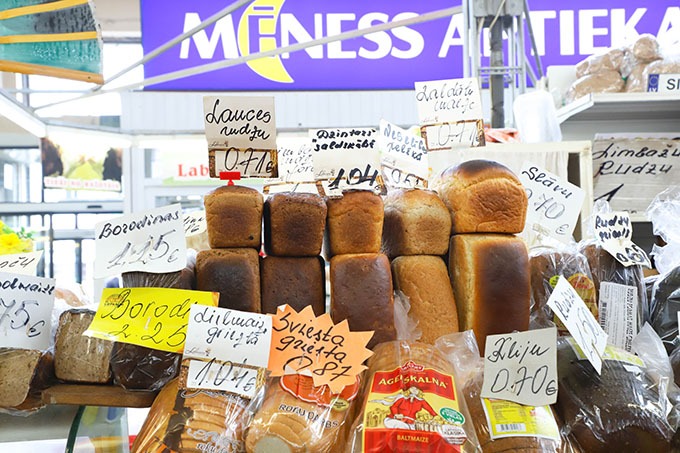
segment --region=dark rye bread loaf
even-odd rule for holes
[[[197,254],[196,271],[197,289],[203,291],[211,291],[220,293],[219,306],[223,308],[258,313],[261,309],[259,255],[255,249],[248,248],[218,249],[203,250]]]
[[[326,199],[327,209],[327,226],[325,234],[325,253],[327,258],[337,255],[345,254],[376,253],[380,252],[382,236],[384,215],[384,205],[381,197],[371,191],[357,190],[343,191],[343,197],[331,197]]]
[[[325,262],[320,256],[314,257],[286,257],[268,256],[260,260],[261,278],[262,313],[275,314],[278,306],[286,304],[290,306],[298,312],[307,306],[311,306],[315,314],[319,316],[326,312],[326,299]]]
[[[265,251],[268,255],[298,257],[310,257],[319,255],[321,252],[326,221],[327,209],[325,201],[317,194],[287,192],[270,195],[264,203],[264,239]]]
[[[204,197],[204,204],[206,212],[207,231],[210,247],[215,248],[224,248],[233,247],[238,248],[251,247],[259,250],[261,243],[263,207],[264,202],[263,195],[255,189],[241,186],[222,186],[209,193]]]

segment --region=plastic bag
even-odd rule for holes
[[[0,348],[0,412],[5,412],[14,415],[29,415],[44,406],[41,399],[41,392],[54,382],[54,376],[53,355],[51,351],[45,351],[11,348]]]
[[[633,66],[626,80],[625,91],[628,92],[647,92],[647,78],[645,74],[645,71],[649,63],[638,63]]]
[[[542,88],[535,91],[519,95],[515,100],[513,104],[513,112],[521,140],[526,143],[553,142],[558,142],[562,140],[562,135],[552,95]]]
[[[633,44],[631,47],[632,54],[637,61],[641,63],[648,63],[662,58],[659,44],[657,41],[655,36],[650,34],[641,34]]]
[[[602,93],[621,92],[624,87],[624,81],[619,72],[614,70],[605,70],[592,74],[586,75],[576,80],[569,89],[566,95],[567,104],[577,99],[593,93]]]
[[[582,78],[582,77],[608,71],[614,71],[618,72],[623,64],[625,55],[625,48],[613,48],[604,53],[590,56],[580,62],[576,66],[576,74],[577,78]]]
[[[563,428],[567,434],[573,434],[581,447],[589,453],[610,452],[642,453],[653,452],[658,453],[670,451],[670,442],[674,432],[665,415],[669,409],[665,386],[658,384],[650,375],[644,362],[645,356],[637,357],[611,345],[606,348],[601,373],[599,375],[571,337],[560,337],[558,341],[558,399],[555,407],[565,424]]]
[[[280,451],[326,453],[339,451],[338,442],[344,441],[345,425],[351,423],[355,404],[360,387],[360,381],[357,377],[356,384],[345,387],[341,393],[334,395],[327,386],[314,387],[312,377],[295,374],[271,380],[261,407],[250,424],[246,440],[246,452],[260,453]]]
[[[368,452],[423,451],[438,452],[481,452],[464,399],[459,398],[458,378],[454,374],[453,367],[435,347],[420,342],[394,341],[378,345],[368,363],[362,408],[351,430],[346,451],[351,453]]]

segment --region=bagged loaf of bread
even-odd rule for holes
[[[668,404],[665,387],[656,383],[649,373],[643,359],[613,346],[608,346],[604,353],[601,374],[597,373],[572,337],[559,337],[558,342],[558,396],[556,409],[565,424],[563,429],[568,434],[573,434],[581,447],[589,453],[622,452],[632,453],[655,452],[669,452],[671,439],[674,431],[666,419]]]
[[[565,97],[567,104],[575,100],[593,93],[608,93],[621,92],[624,87],[624,81],[620,73],[616,70],[605,70],[592,74],[586,75],[576,80],[570,87]]]
[[[9,348],[0,348],[0,410],[14,412],[31,411],[41,407],[40,395],[41,391],[47,388],[54,380],[54,369],[52,352],[46,351]]]
[[[637,61],[641,63],[649,63],[653,61],[661,59],[662,57],[659,44],[655,36],[648,33],[639,35],[631,47],[632,54]]]
[[[680,312],[680,265],[657,278],[652,286],[651,315],[651,325],[662,340],[669,352],[678,347],[678,312]]]
[[[414,452],[419,451],[442,452],[481,452],[465,401],[461,398],[451,363],[433,346],[418,342],[394,341],[379,345],[369,361],[365,379],[363,405],[350,433],[346,451],[350,453],[369,452]]]
[[[359,378],[354,385],[345,387],[341,393],[332,393],[327,386],[314,386],[311,377],[295,374],[272,380],[268,388],[263,403],[250,425],[246,439],[246,451],[250,453],[267,453],[271,452],[288,453],[330,453],[338,450],[337,445],[345,431],[345,424],[352,421],[348,418],[353,412],[353,408],[360,386]]]
[[[620,71],[621,66],[623,65],[626,51],[624,48],[611,48],[607,52],[590,56],[580,62],[576,66],[576,77],[581,78],[585,76],[599,73],[603,71]]]

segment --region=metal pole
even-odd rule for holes
[[[504,78],[503,73],[499,70],[504,67],[503,56],[503,40],[502,36],[503,30],[503,20],[501,19],[492,24],[490,31],[490,66],[491,70],[490,81],[491,107],[491,124],[493,128],[501,128],[505,127],[504,109]]]

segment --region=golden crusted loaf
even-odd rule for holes
[[[307,193],[295,193],[287,192],[270,195],[264,203],[264,240],[265,250],[268,255],[283,256],[315,256],[321,254],[327,212],[326,203],[319,195]]]
[[[325,239],[325,253],[328,258],[341,254],[374,253],[380,252],[384,217],[384,205],[381,197],[371,191],[357,190],[349,190],[344,192],[342,197],[331,197],[326,200],[327,208],[327,225]]]
[[[394,259],[391,264],[395,289],[401,291],[410,299],[410,314],[418,321],[422,336],[419,340],[425,343],[432,344],[441,336],[459,331],[457,310],[452,288],[444,260],[438,256],[417,255],[419,256],[401,256]]]
[[[256,313],[260,312],[261,304],[259,258],[258,252],[254,249],[248,248],[232,249],[212,249],[198,252],[196,262],[196,281],[198,290],[220,292],[219,307]]]
[[[267,256],[261,260],[261,281],[262,313],[276,313],[276,308],[280,305],[287,304],[299,312],[305,307],[311,305],[317,317],[325,312],[326,297],[325,282],[325,262],[320,256],[312,257],[287,257]]]
[[[241,186],[222,186],[205,195],[204,202],[209,243],[211,248],[245,247],[260,248],[262,231],[262,221],[264,200],[262,194],[254,189]]]
[[[445,169],[435,181],[433,186],[448,208],[452,217],[452,230],[454,234],[461,233],[521,233],[524,228],[528,201],[526,193],[520,181],[512,171],[498,162],[478,159],[465,162]]]
[[[530,284],[529,261],[525,243],[519,238],[511,235],[495,234],[464,234],[452,236],[449,257],[449,270],[458,311],[459,326],[461,331],[473,329],[482,354],[484,352],[486,335],[508,333],[515,331],[526,331],[529,326],[530,304]]]
[[[433,191],[418,189],[396,189],[389,191],[384,201],[383,250],[390,258],[406,255],[445,255],[448,250],[451,227],[451,217],[446,206],[438,195]]]

